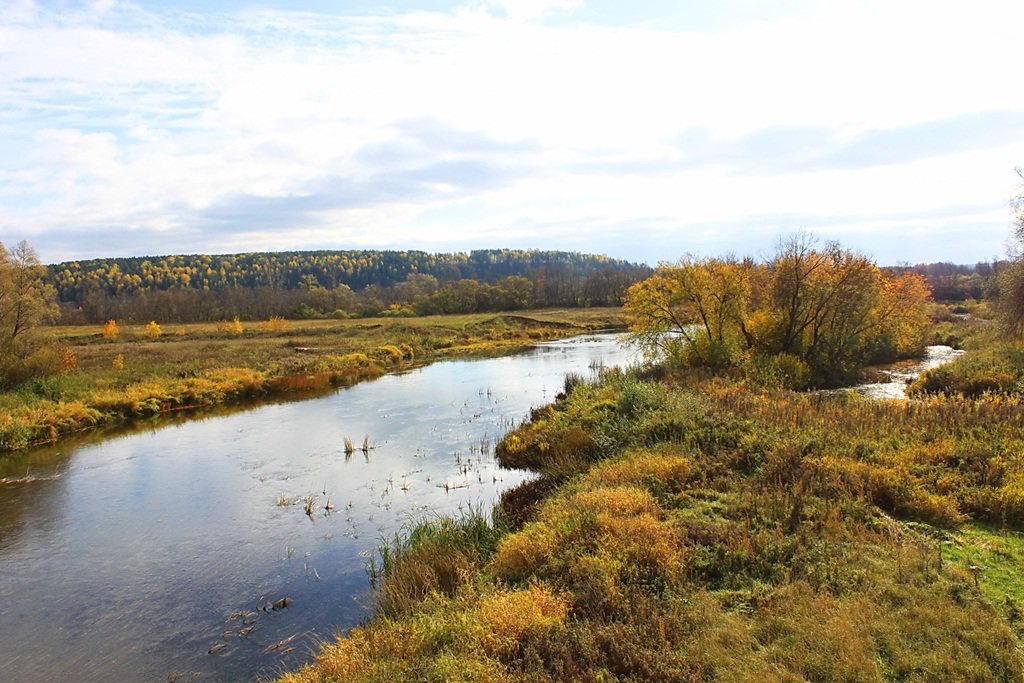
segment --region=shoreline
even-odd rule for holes
[[[397,372],[402,372],[452,358],[483,357],[515,353],[539,343],[609,328],[607,319],[588,321],[572,311],[531,311],[520,314],[478,315],[473,323],[480,328],[461,332],[463,337],[437,349],[408,343],[415,340],[397,338],[404,329],[395,325],[395,337],[368,353],[354,350],[346,354],[327,353],[327,349],[298,345],[291,338],[282,346],[294,356],[289,361],[298,365],[297,371],[284,371],[278,359],[262,362],[261,367],[213,366],[190,376],[151,375],[126,384],[123,388],[95,388],[87,399],[63,400],[40,399],[0,416],[0,458],[23,449],[55,444],[66,438],[99,429],[114,429],[143,419],[233,405],[249,400],[259,402],[306,393],[317,395]],[[413,318],[399,321],[404,324],[436,323],[437,319]],[[381,326],[371,321],[363,325],[362,330],[376,330]],[[561,316],[570,320],[544,320],[537,317]],[[339,326],[333,330],[347,333],[353,326]],[[311,333],[308,328],[301,328],[295,334]],[[352,349],[367,345],[348,342]],[[89,380],[96,379],[83,370]]]

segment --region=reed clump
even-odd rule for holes
[[[423,520],[407,528],[378,549],[379,561],[372,565],[370,571],[372,580],[379,585],[379,611],[393,617],[411,613],[424,600],[435,593],[453,597],[463,585],[467,584],[475,569],[483,564],[494,552],[503,529],[500,521],[487,519],[480,510],[472,510],[459,520],[443,517]]]

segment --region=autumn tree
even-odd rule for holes
[[[8,354],[18,352],[24,341],[38,325],[55,315],[54,288],[45,282],[46,270],[33,249],[25,241],[21,241],[10,252],[0,242],[0,352]]]
[[[65,362],[59,359],[64,353],[44,358],[43,347],[35,335],[38,326],[56,315],[55,294],[54,288],[45,281],[46,269],[41,263],[36,253],[25,241],[21,241],[10,251],[0,243],[0,381],[7,383],[17,381],[26,377],[46,372],[51,361],[55,364],[54,371],[59,371]]]
[[[728,361],[729,347],[738,341],[737,333],[743,329],[750,293],[751,261],[739,262],[732,259],[698,259],[688,256],[673,264],[663,262],[652,277],[629,288],[626,295],[625,307],[630,320],[634,339],[649,352],[661,351],[678,358],[688,355],[703,365],[720,365]]]
[[[756,333],[755,343],[763,351],[797,357],[811,365],[818,375],[832,374],[843,375],[866,362],[868,336],[880,323],[878,317],[883,277],[876,265],[867,257],[830,242],[819,247],[814,237],[807,233],[798,233],[781,241],[774,258],[768,265],[770,286],[767,325]]]
[[[765,359],[788,366],[790,375],[804,377],[820,384],[842,380],[870,362],[913,353],[923,348],[923,333],[928,323],[929,290],[923,278],[916,274],[886,275],[867,257],[831,242],[820,246],[810,234],[800,233],[780,241],[775,257],[759,265],[749,260],[685,258],[676,264],[662,264],[653,277],[630,288],[625,305],[634,335],[649,351],[660,350],[671,359],[713,367],[763,365]]]

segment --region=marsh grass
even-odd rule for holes
[[[305,497],[304,502],[304,510],[306,515],[312,517],[316,509],[317,503],[319,499],[317,495],[311,494]]]
[[[377,558],[368,569],[372,580],[379,588],[379,613],[394,617],[409,613],[431,594],[438,593],[451,597],[470,580],[475,570],[491,557],[505,528],[500,517],[487,517],[478,508],[472,508],[459,518],[441,517],[428,518],[411,524],[379,546]]]
[[[981,348],[977,348],[947,364],[926,372],[911,385],[908,391],[912,395],[942,394],[948,396],[977,397],[988,394],[1024,397],[1024,347],[1017,344],[994,340]]]

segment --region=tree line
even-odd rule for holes
[[[619,306],[628,286],[650,274],[651,268],[598,255],[571,252],[528,250],[479,250],[466,253],[434,254],[418,251],[366,251],[256,253],[225,255],[179,255],[72,261],[49,266],[48,279],[56,290],[64,322],[97,322],[112,318],[134,320],[154,318],[177,322],[216,320],[236,316],[250,319],[278,315],[305,317],[389,315],[477,312],[556,306]]]
[[[995,296],[998,275],[1010,265],[1010,261],[996,259],[990,262],[979,262],[972,265],[955,264],[950,262],[939,262],[909,266],[899,266],[888,269],[897,272],[913,272],[921,275],[926,279],[935,300],[950,303],[963,302],[969,300],[978,301]]]

